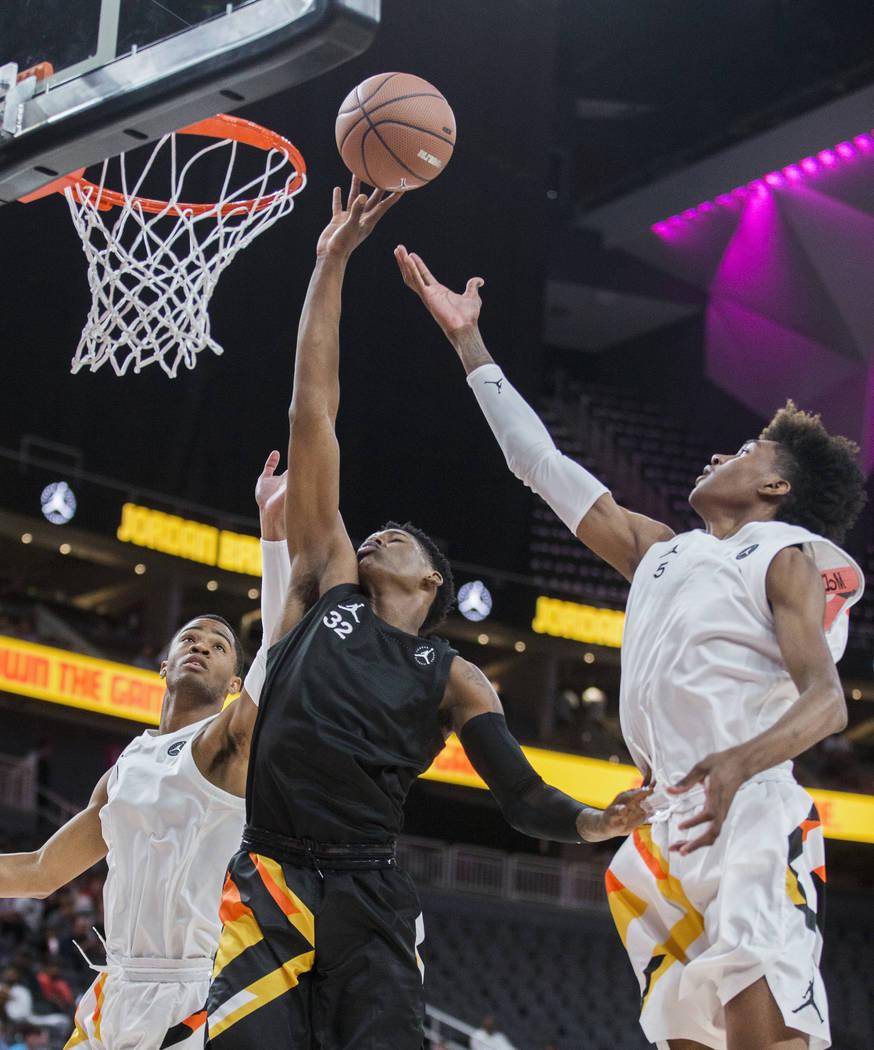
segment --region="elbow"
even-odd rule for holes
[[[831,716],[830,734],[840,733],[847,727],[848,721],[848,714],[845,696],[842,688],[836,688],[834,694],[832,702],[830,706]]]

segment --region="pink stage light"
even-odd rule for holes
[[[820,174],[826,169],[833,169],[844,163],[850,163],[858,159],[860,155],[874,153],[874,128],[838,143],[832,149],[823,149],[814,156],[808,156],[779,170],[774,170],[746,184],[715,196],[712,201],[703,201],[697,207],[685,209],[682,213],[656,223],[651,228],[653,232],[662,235],[720,207],[734,206],[751,198],[760,198],[767,195],[772,188],[788,187]]]

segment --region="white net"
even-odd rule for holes
[[[86,367],[95,372],[108,362],[118,376],[157,363],[173,379],[181,365],[193,370],[199,353],[207,348],[219,356],[224,350],[210,334],[209,303],[220,276],[238,252],[293,208],[295,195],[305,185],[305,174],[286,151],[276,148],[257,154],[267,159],[262,172],[234,188],[232,182],[239,153],[254,151],[234,140],[215,140],[182,162],[175,132],[159,140],[135,181],[129,180],[125,153],[111,163],[121,182],[121,195],[113,194],[120,206],[108,208],[105,185],[111,161],[104,162],[98,183],[81,182],[64,191],[86,254],[92,303],[71,367],[73,374]],[[185,186],[205,173],[213,175],[226,150],[226,170],[216,204],[210,206],[184,205]],[[166,153],[169,157],[169,186],[162,202],[145,201],[159,209],[151,213],[138,199]]]

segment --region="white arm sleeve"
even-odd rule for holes
[[[262,643],[245,678],[244,687],[257,706],[266,675],[267,652],[275,629],[281,619],[291,575],[291,567],[286,541],[272,541],[261,539],[262,561],[261,611],[262,617]]]
[[[498,365],[491,363],[478,367],[467,376],[467,380],[500,447],[511,471],[546,502],[567,527],[575,534],[581,520],[600,497],[610,490],[581,465],[558,450],[542,421],[506,378]]]

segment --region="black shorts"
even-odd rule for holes
[[[242,850],[230,860],[221,906],[223,927],[207,1004],[207,1047],[213,1050],[262,1050],[266,1047],[305,1050],[422,1050],[424,1007],[421,963],[417,949],[424,936],[419,901],[411,878],[392,864],[367,870],[339,870],[329,866],[331,860],[277,861],[264,853]]]

